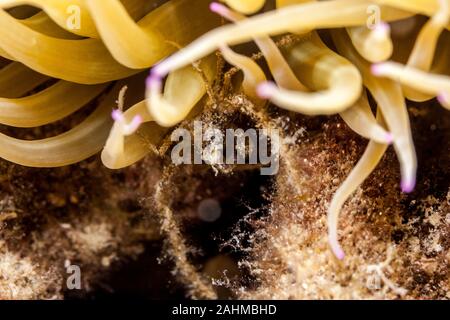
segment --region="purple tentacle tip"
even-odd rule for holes
[[[159,75],[152,72],[147,78],[146,80],[146,84],[147,88],[152,88],[160,84],[161,82],[161,78]]]
[[[384,67],[383,63],[378,63],[376,64],[372,64],[371,67],[371,71],[373,75],[381,75],[383,72]]]
[[[333,249],[333,253],[334,253],[337,259],[342,260],[344,259],[345,255],[344,250],[343,252],[342,248],[338,247]]]
[[[212,2],[209,7],[211,11],[215,13],[220,13],[218,12],[222,11],[224,6],[216,2]]]
[[[389,33],[390,31],[390,25],[388,23],[382,22],[378,24],[377,24],[375,28],[375,32],[380,35],[384,35]]]
[[[401,188],[402,192],[407,193],[409,193],[413,191],[415,187],[415,179],[412,179],[408,180],[402,180],[401,184]]]
[[[121,111],[117,109],[113,110],[111,115],[113,120],[118,121],[124,120],[123,119],[123,115]]]
[[[275,87],[275,84],[271,82],[264,82],[257,86],[257,94],[260,98],[265,99],[270,99],[273,95]]]
[[[168,73],[164,70],[164,66],[163,62],[161,62],[153,67],[150,72],[150,78],[155,78],[162,79]]]
[[[392,133],[388,132],[387,134],[386,132],[386,141],[389,145],[390,144],[393,142],[394,138]]]
[[[446,92],[441,92],[437,97],[437,99],[442,105],[446,105],[450,104],[450,94],[447,94]]]

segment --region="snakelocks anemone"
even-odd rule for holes
[[[100,152],[104,165],[112,169],[123,168],[139,161],[160,144],[170,131],[182,121],[201,111],[210,85],[218,75],[218,59],[223,59],[230,65],[242,71],[243,77],[236,80],[235,91],[244,93],[254,104],[256,113],[264,110],[270,103],[283,109],[311,116],[339,114],[351,129],[369,140],[366,150],[359,161],[333,197],[328,210],[328,237],[331,248],[337,258],[344,259],[344,252],[338,241],[338,215],[345,202],[377,166],[390,144],[394,146],[401,168],[401,190],[406,193],[415,189],[417,162],[410,126],[407,105],[409,101],[424,102],[436,98],[444,108],[450,109],[450,0],[333,0],[325,1],[303,0],[224,0],[220,3],[207,0],[46,0],[0,0],[0,53],[2,57],[0,75],[0,121],[3,125],[24,128],[43,126],[63,119],[91,103],[96,109],[80,123],[65,133],[39,140],[22,140],[0,133],[0,157],[21,165],[35,167],[55,167],[76,163]],[[267,64],[263,67],[252,55],[254,47],[240,45],[253,41]],[[417,33],[409,26],[416,23],[421,15],[428,19]],[[124,103],[134,99],[136,103],[127,109]],[[277,43],[288,38],[284,46]]]

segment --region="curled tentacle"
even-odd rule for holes
[[[386,63],[377,64],[372,66],[372,73],[377,76],[389,78],[413,89],[426,94],[432,97],[440,97],[440,101],[445,101],[446,98],[442,99],[443,95],[450,93],[450,77],[443,75],[439,75],[426,72],[396,63],[392,62],[384,62]],[[443,106],[447,108],[449,107],[444,102]]]
[[[38,140],[23,140],[10,137],[4,134],[0,134],[0,157],[7,160],[24,166],[37,167],[56,167],[63,166],[79,162],[99,152],[102,148],[107,138],[112,125],[112,121],[109,116],[111,107],[120,86],[116,86],[100,104],[95,111],[80,124],[72,129],[60,135],[54,137]]]
[[[21,98],[15,99],[0,98],[0,123],[12,126],[21,127],[32,127],[44,125],[61,119],[71,114],[88,103],[105,89],[107,85],[94,85],[90,86],[75,84],[63,81],[61,81],[47,89],[33,95]]]
[[[439,2],[439,9],[423,27],[419,34],[413,49],[409,57],[407,64],[408,67],[416,68],[425,71],[430,71],[435,53],[438,40],[440,35],[450,20],[450,2],[446,0],[435,0]],[[407,86],[403,86],[403,90],[407,98],[414,101],[425,101],[430,99],[434,96],[419,93]]]
[[[287,89],[307,91],[307,88],[298,80],[286,61],[282,54],[274,42],[270,37],[263,37],[259,38],[255,38],[254,40],[258,47],[259,47],[265,58],[276,83],[281,86]],[[242,21],[246,19],[246,17],[238,13],[234,12],[226,7],[215,2],[210,4],[210,9],[231,21],[236,22]]]
[[[370,62],[379,62],[384,61],[390,58],[393,52],[393,44],[390,35],[390,28],[388,23],[381,22],[372,29],[366,27],[368,26],[347,28],[347,31],[353,44],[360,55]]]
[[[38,86],[49,80],[50,78],[34,71],[21,64],[16,62],[12,62],[0,70],[0,96],[6,98],[18,98],[22,96]]]
[[[402,179],[401,183],[401,187],[404,192],[411,192],[414,188],[416,180],[417,160],[410,125],[409,118],[403,94],[400,85],[396,82],[375,77],[371,72],[369,63],[359,56],[355,49],[347,45],[348,39],[346,35],[339,31],[332,31],[333,39],[339,51],[357,66],[363,77],[364,83],[374,97],[385,119],[390,132],[393,134],[393,144],[400,162]]]
[[[8,57],[23,63],[32,69],[49,76],[73,82],[85,84],[97,84],[128,77],[139,72],[139,70],[130,69],[115,60],[109,49],[116,57],[120,56],[121,62],[140,68],[149,67],[169,53],[174,51],[175,47],[171,46],[169,51],[167,38],[184,46],[194,38],[217,24],[218,19],[211,15],[204,15],[207,8],[207,0],[201,0],[193,2],[188,0],[175,0],[167,3],[150,12],[135,25],[130,21],[130,17],[123,10],[116,12],[111,16],[107,15],[108,10],[101,14],[96,10],[94,16],[99,17],[96,21],[102,31],[105,38],[101,40],[92,38],[77,40],[55,38],[34,30],[0,9],[0,46]],[[146,33],[156,32],[165,38],[151,37],[151,43],[134,41],[135,37],[124,37],[124,30],[128,30],[125,35],[129,35],[131,24]],[[144,64],[134,64],[137,51],[136,47],[146,49],[153,48],[151,56],[147,57]],[[184,25],[189,25],[190,32],[181,32]],[[120,23],[113,21],[116,14],[120,16]],[[114,23],[114,28],[104,29],[103,26],[110,26]],[[101,6],[100,2],[95,2],[94,7]],[[107,44],[106,48],[103,41]]]
[[[191,111],[204,95],[206,92],[206,87],[205,78],[193,67],[190,66],[176,71],[169,75],[165,85],[163,94],[162,79],[151,75],[147,80],[147,102],[148,112],[159,125],[166,127],[170,127],[175,125],[184,119]],[[216,60],[214,56],[210,56],[200,63],[200,67],[207,80],[211,81],[215,74],[216,70],[215,62]]]
[[[388,144],[392,143],[393,139],[392,134],[386,131],[376,120],[370,108],[366,93],[363,93],[359,100],[351,107],[340,113],[340,115],[350,128],[360,135],[375,142],[383,144]]]
[[[242,86],[245,94],[254,99],[259,100],[259,97],[256,91],[257,86],[267,80],[264,73],[260,67],[250,58],[246,56],[235,53],[230,48],[226,46],[222,46],[221,51],[225,60],[232,65],[242,70],[244,75]]]
[[[302,92],[287,90],[282,88],[278,88],[270,83],[266,83],[259,86],[258,91],[261,97],[269,99],[274,103],[279,106],[286,109],[309,115],[324,114],[332,114],[341,112],[352,105],[360,97],[362,90],[362,80],[359,72],[350,62],[338,55],[323,44],[318,35],[313,35],[312,40],[302,42],[294,46],[289,50],[288,57],[289,62],[300,79],[312,89],[317,90],[317,92]]]
[[[388,144],[381,144],[372,140],[371,139],[364,153],[349,175],[337,190],[330,204],[328,211],[328,238],[330,246],[333,252],[338,259],[343,259],[345,254],[339,242],[337,233],[338,229],[338,220],[339,214],[345,202],[351,195],[364,181],[374,170],[386,151]],[[378,115],[378,123],[383,126],[383,121],[379,112]]]
[[[365,24],[367,20],[367,2],[358,0],[333,0],[331,1],[306,3],[299,5],[292,5],[259,15],[233,25],[229,25],[218,28],[206,34],[195,41],[188,46],[157,65],[153,70],[154,76],[163,77],[171,71],[187,65],[209,54],[223,44],[231,45],[268,35],[277,35],[294,30],[302,30],[356,26]],[[408,16],[411,14],[390,7],[380,6],[381,16],[386,21]]]

